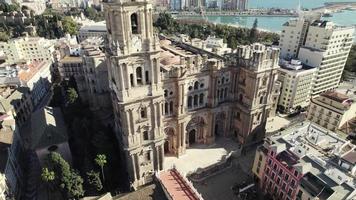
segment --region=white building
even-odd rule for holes
[[[206,40],[202,40],[198,38],[192,38],[189,43],[193,46],[207,51],[215,53],[219,55],[223,55],[228,53],[232,53],[232,49],[227,47],[227,45],[222,38],[218,38],[209,36]],[[183,42],[187,40],[186,36],[185,35],[181,35],[180,38]]]
[[[80,43],[90,37],[98,37],[105,36],[107,33],[105,20],[100,22],[88,23],[84,23],[83,25],[80,29],[78,35],[78,39]]]
[[[279,46],[281,50],[280,56],[282,59],[286,59],[297,58],[298,56],[299,51],[300,47],[304,45],[308,30],[310,24],[316,20],[319,20],[321,16],[317,14],[303,13],[301,17],[293,19],[291,19],[287,22],[283,24],[282,30],[279,43]]]
[[[312,94],[314,96],[337,87],[340,81],[344,67],[350,51],[353,41],[354,27],[337,27],[332,22],[324,21],[314,21],[309,28],[305,44],[304,46],[300,48],[298,58],[305,64],[318,69],[314,80],[314,84]]]
[[[340,81],[341,77],[353,40],[354,27],[343,27],[337,26],[332,22],[320,20],[320,16],[304,12],[300,18],[291,20],[284,24],[280,40],[281,58],[288,60],[295,58],[298,58],[302,63],[317,69],[314,80],[312,92],[312,96],[314,96],[337,87]]]
[[[54,42],[45,38],[37,37],[26,37],[10,39],[8,42],[0,42],[0,51],[3,51],[7,57],[6,61],[9,64],[31,61],[29,62],[38,61],[48,61],[53,62]]]
[[[298,107],[302,108],[308,106],[310,102],[311,92],[313,84],[313,79],[316,69],[305,66],[302,65],[300,61],[296,60],[292,60],[291,62],[285,61],[280,63],[281,67],[278,71],[279,71],[278,80],[282,83],[282,87],[280,96],[278,104],[283,112],[292,112]]]
[[[47,95],[50,90],[51,76],[51,67],[52,63],[47,61],[43,61],[39,62],[34,62],[30,64],[22,64],[20,65],[0,67],[0,85],[14,85],[28,88],[30,90],[32,102],[34,107],[38,106],[43,98]]]

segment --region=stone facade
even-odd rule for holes
[[[279,50],[258,44],[239,47],[236,53],[224,57],[203,51],[189,45],[171,40],[158,38],[153,31],[152,21],[153,7],[146,1],[125,2],[125,1],[105,3],[108,34],[107,53],[110,86],[115,119],[115,130],[126,160],[127,170],[131,184],[135,187],[151,182],[154,171],[159,171],[164,168],[163,164],[164,156],[168,154],[180,157],[185,153],[186,148],[195,143],[209,144],[214,142],[217,136],[236,137],[241,144],[249,143],[262,139],[267,116],[274,114],[278,99],[279,90],[277,82],[277,75]]]

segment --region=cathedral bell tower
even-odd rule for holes
[[[110,86],[115,118],[115,129],[125,160],[129,181],[133,187],[136,187],[150,182],[155,171],[163,170],[164,149],[163,151],[164,135],[162,129],[162,119],[161,114],[162,102],[164,102],[159,62],[160,50],[158,37],[154,34],[152,16],[153,10],[152,5],[146,0],[115,0],[104,3],[107,31],[107,40],[106,44],[108,69]]]

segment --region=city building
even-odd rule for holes
[[[281,58],[288,60],[298,58],[302,63],[311,67],[317,68],[312,89],[312,96],[316,96],[323,92],[336,88],[340,81],[345,64],[353,42],[354,32],[354,27],[345,27],[337,26],[332,22],[320,20],[320,15],[316,15],[313,13],[302,13],[300,18],[291,20],[284,24],[280,40]]]
[[[33,110],[33,106],[29,89],[25,87],[9,86],[0,86],[0,100],[1,108],[2,112],[7,111],[11,111],[11,113],[14,117],[16,121],[16,124],[20,127],[30,118],[32,110]]]
[[[111,101],[109,84],[108,75],[108,68],[105,54],[103,50],[104,46],[103,39],[96,37],[91,37],[81,43],[82,47],[83,71],[84,80],[85,86],[84,86],[86,93],[86,98],[83,98],[83,100],[88,102],[90,109],[98,111],[100,110],[103,111],[108,109],[112,111],[112,106]]]
[[[280,52],[280,57],[287,60],[294,59],[298,58],[299,50],[305,43],[310,24],[316,20],[320,20],[321,16],[320,14],[314,13],[304,12],[306,13],[300,13],[300,17],[299,18],[291,19],[287,22],[283,24],[280,38],[279,42]]]
[[[33,62],[30,64],[8,65],[5,62],[0,68],[0,85],[5,86],[9,85],[12,86],[24,87],[29,89],[33,107],[36,108],[49,93],[50,92],[51,74],[51,67],[52,63],[47,61],[42,61],[38,62]]]
[[[296,60],[287,61],[281,60],[280,64],[281,68],[279,70],[278,75],[278,79],[282,84],[281,92],[278,103],[280,107],[280,111],[287,113],[290,113],[298,109],[307,107],[309,105],[311,96],[311,90],[312,90],[314,74],[316,73],[316,68],[312,68],[302,64],[300,61]]]
[[[27,36],[25,37],[11,39],[7,42],[0,42],[0,51],[3,51],[7,57],[6,61],[8,64],[21,63],[29,61],[31,62],[38,61],[46,61],[53,62],[54,42],[45,38],[37,37],[29,37]]]
[[[154,171],[159,171],[163,169],[163,162],[165,155],[182,156],[185,152],[186,148],[196,143],[207,144],[213,143],[216,137],[235,137],[237,141],[244,144],[261,140],[264,136],[266,120],[268,116],[274,115],[279,90],[274,86],[277,80],[279,49],[265,46],[257,43],[249,46],[240,46],[236,52],[226,56],[226,62],[222,56],[191,46],[171,38],[159,37],[154,34],[152,22],[153,7],[147,0],[138,2],[115,2],[105,3],[108,40],[106,49],[109,75],[109,83],[114,113],[115,129],[127,167],[127,171],[132,187],[137,187],[151,182]]]
[[[252,170],[258,185],[265,194],[269,194],[273,199],[290,200],[297,200],[320,199],[330,200],[335,199],[354,199],[356,196],[356,185],[354,178],[356,171],[356,166],[351,164],[356,162],[356,146],[349,141],[345,141],[334,133],[315,124],[305,121],[305,122],[289,128],[270,137],[266,138],[265,143],[257,149]]]
[[[0,199],[19,199],[22,193],[22,189],[24,184],[24,171],[23,166],[24,158],[22,146],[21,141],[19,134],[18,129],[15,123],[15,118],[14,118],[10,109],[5,110],[4,108],[1,108],[0,113]]]
[[[46,156],[51,152],[56,152],[60,154],[67,161],[71,164],[71,154],[68,141],[68,133],[66,125],[64,121],[63,115],[60,108],[46,106],[32,113],[31,119],[24,127],[21,131],[24,132],[20,135],[24,136],[29,134],[30,144],[29,148],[35,152],[40,163],[43,164],[46,160]]]
[[[105,21],[102,21],[98,22],[94,22],[84,23],[80,29],[79,28],[78,37],[78,41],[81,42],[85,40],[90,37],[97,37],[106,36],[107,33]]]
[[[232,49],[227,47],[227,46],[226,42],[225,44],[222,38],[218,38],[209,36],[208,37],[205,41],[197,38],[194,38],[189,41],[184,41],[187,39],[183,37],[186,35],[181,35],[181,37],[182,41],[189,42],[192,46],[197,47],[204,50],[215,53],[219,55],[223,55],[232,53]]]
[[[334,23],[326,21],[314,21],[309,27],[306,39],[305,45],[300,48],[298,58],[304,63],[312,67],[318,68],[314,81],[312,96],[315,96],[323,92],[336,88],[339,84],[346,61],[353,43],[354,31],[354,27],[337,27]]]
[[[68,55],[70,56],[65,56],[61,59],[59,60],[58,64],[58,68],[61,79],[65,80],[69,80],[71,77],[75,78],[79,76],[83,76],[83,72],[82,59],[80,56],[74,56]]]
[[[245,11],[248,10],[248,0],[238,0],[237,9],[237,10],[241,11]]]
[[[340,93],[336,91],[329,91],[323,93],[319,96],[312,99],[309,107],[308,112],[307,119],[313,122],[318,124],[323,127],[333,131],[342,129],[343,126],[349,121],[356,117],[356,95],[353,95],[352,92],[345,94]],[[349,94],[350,96],[346,95]]]

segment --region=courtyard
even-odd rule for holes
[[[239,144],[231,139],[227,138],[217,138],[215,142],[211,145],[201,144],[195,144],[190,147],[186,149],[186,153],[178,158],[176,157],[165,157],[164,166],[165,169],[169,169],[175,166],[182,174],[186,174],[195,172],[199,169],[205,168],[214,164],[220,161],[231,152],[239,149]]]
[[[252,173],[251,171],[255,154],[255,150],[258,145],[254,145],[246,151],[246,154],[245,154],[233,159],[231,167],[221,171],[209,177],[204,180],[197,182],[192,182],[197,190],[202,196],[206,200],[235,200],[239,199],[234,193],[232,187],[237,184],[250,183],[252,182]]]

